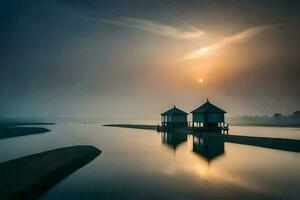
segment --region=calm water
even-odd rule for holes
[[[213,141],[204,141],[200,138],[184,135],[179,136],[158,134],[154,131],[107,127],[103,127],[98,123],[62,122],[52,126],[42,126],[49,128],[51,132],[43,134],[0,140],[0,162],[27,155],[65,146],[88,144],[98,147],[104,152],[93,161],[66,178],[46,193],[42,198],[47,199],[172,199],[296,199],[300,199],[300,154],[263,148]],[[291,128],[241,127],[231,127],[230,134],[279,137],[300,139],[300,130]],[[203,143],[208,144],[211,153],[200,147]]]

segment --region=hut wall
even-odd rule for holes
[[[172,116],[168,115],[166,117],[166,122],[172,122]]]
[[[193,119],[191,119],[195,122],[204,122],[204,113],[193,113]]]
[[[224,122],[224,114],[222,113],[207,113],[207,121],[205,121],[205,114],[203,113],[194,113],[193,116],[193,121],[196,122],[213,123]]]
[[[207,118],[207,122],[209,123],[213,123],[224,122],[224,114],[222,113],[208,113]]]
[[[187,116],[185,115],[173,115],[173,121],[171,122],[187,122]]]

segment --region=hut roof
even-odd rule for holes
[[[187,115],[189,114],[175,107],[177,106],[174,106],[174,107],[165,112],[161,114],[162,116],[173,115]]]
[[[206,100],[208,101],[201,106],[191,112],[192,113],[202,113],[206,112],[215,113],[225,113],[227,112],[210,103],[208,99]]]

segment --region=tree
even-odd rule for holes
[[[290,116],[294,119],[300,119],[300,111],[296,111]]]
[[[272,118],[276,120],[278,120],[282,118],[282,114],[280,113],[275,113]]]

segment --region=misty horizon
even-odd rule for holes
[[[227,111],[229,116],[246,115],[271,115],[278,113],[288,114],[300,109],[300,78],[299,13],[299,2],[291,0],[287,1],[270,0],[266,1],[246,1],[242,0],[214,1],[201,0],[197,1],[146,1],[129,0],[101,1],[72,1],[66,0],[40,1],[34,0],[23,2],[14,0],[0,2],[0,24],[1,28],[0,47],[1,54],[0,65],[1,90],[0,109],[0,117],[99,117],[158,118],[161,112],[175,105],[188,112],[201,105],[207,98]]]

